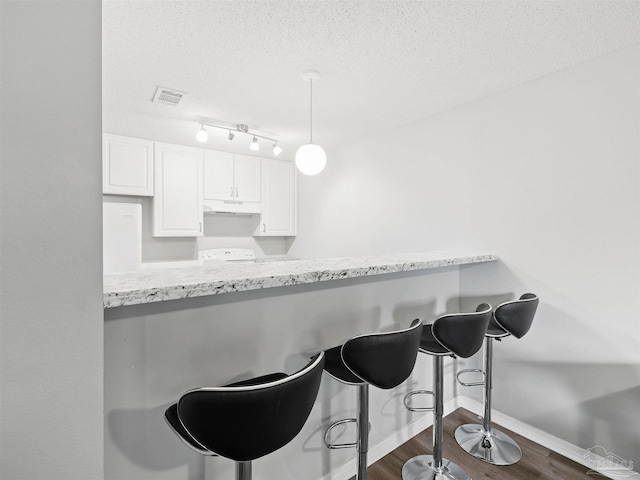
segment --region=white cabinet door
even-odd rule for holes
[[[239,202],[254,202],[258,203],[261,201],[260,194],[261,180],[260,171],[261,159],[254,157],[210,150],[206,150],[204,154],[204,198],[208,200],[221,200],[226,201],[231,200]]]
[[[153,196],[153,142],[145,140],[109,134],[103,134],[103,194],[147,196]]]
[[[212,200],[230,200],[234,199],[235,190],[234,181],[234,155],[230,153],[221,152],[210,150],[205,150],[204,155],[204,198]]]
[[[235,200],[246,202],[261,202],[261,158],[241,155],[235,155],[234,174]]]
[[[296,221],[296,176],[295,165],[291,162],[281,160],[263,159],[262,164],[262,202],[261,219],[258,230],[255,234],[259,236],[296,236]]]
[[[202,236],[203,209],[202,176],[203,150],[195,148],[159,143],[155,143],[155,195],[153,201],[154,220],[153,225],[153,236],[159,237],[176,236]]]

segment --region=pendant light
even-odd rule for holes
[[[318,71],[309,70],[302,73],[302,79],[310,83],[310,142],[300,147],[297,151],[295,157],[295,162],[296,166],[300,172],[306,175],[315,175],[321,172],[324,168],[326,164],[326,154],[321,146],[313,144],[312,131],[312,112],[313,82],[319,80],[320,76]]]

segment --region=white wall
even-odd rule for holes
[[[500,255],[502,263],[467,271],[461,268],[460,294],[472,303],[487,297],[496,302],[530,290],[539,294],[542,302],[531,334],[521,340],[510,339],[496,346],[495,408],[585,449],[598,444],[625,458],[640,458],[640,445],[637,433],[640,416],[640,303],[639,66],[640,50],[636,45],[539,79],[494,96],[480,100],[329,153],[326,171],[317,177],[299,179],[299,233],[289,254],[331,256],[476,246]]]
[[[1,80],[0,119],[2,171],[1,182],[0,428],[0,478],[14,480],[91,480],[103,478],[103,339],[101,233],[101,2],[84,0],[80,2],[58,1],[0,1]]]

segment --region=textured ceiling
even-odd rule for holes
[[[309,141],[309,85],[299,77],[305,69],[318,69],[323,77],[314,86],[314,142],[332,149],[494,93],[630,45],[640,41],[640,4],[637,0],[573,1],[514,0],[506,1],[314,1],[292,0],[252,1],[179,1],[103,0],[103,109],[105,131],[194,145],[197,122],[206,119],[245,124],[280,139],[287,158],[291,158],[298,146]],[[158,85],[188,93],[180,107],[161,106],[150,103]],[[237,140],[224,141],[225,131],[211,131],[208,147],[232,150],[244,145]]]

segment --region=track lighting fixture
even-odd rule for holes
[[[312,116],[313,80],[317,81],[320,77],[319,72],[311,70],[302,73],[302,79],[310,83],[310,142],[300,147],[296,153],[295,158],[295,162],[298,169],[301,173],[308,175],[315,175],[321,172],[324,168],[326,164],[326,154],[321,146],[313,144],[312,137],[313,130],[312,125]]]
[[[198,141],[203,143],[207,141],[208,137],[208,134],[203,124],[201,124],[201,128],[198,132],[196,136],[196,138]]]
[[[255,151],[260,151],[259,139],[265,139],[274,142],[272,149],[274,155],[277,156],[282,152],[282,148],[278,145],[279,141],[275,139],[249,131],[248,125],[244,124],[239,124],[234,127],[236,128],[230,128],[229,124],[201,123],[201,128],[196,135],[196,139],[201,142],[206,142],[208,138],[207,129],[206,131],[205,126],[227,130],[228,132],[227,138],[231,142],[235,137],[235,132],[251,135],[252,139],[249,145],[250,150]]]

